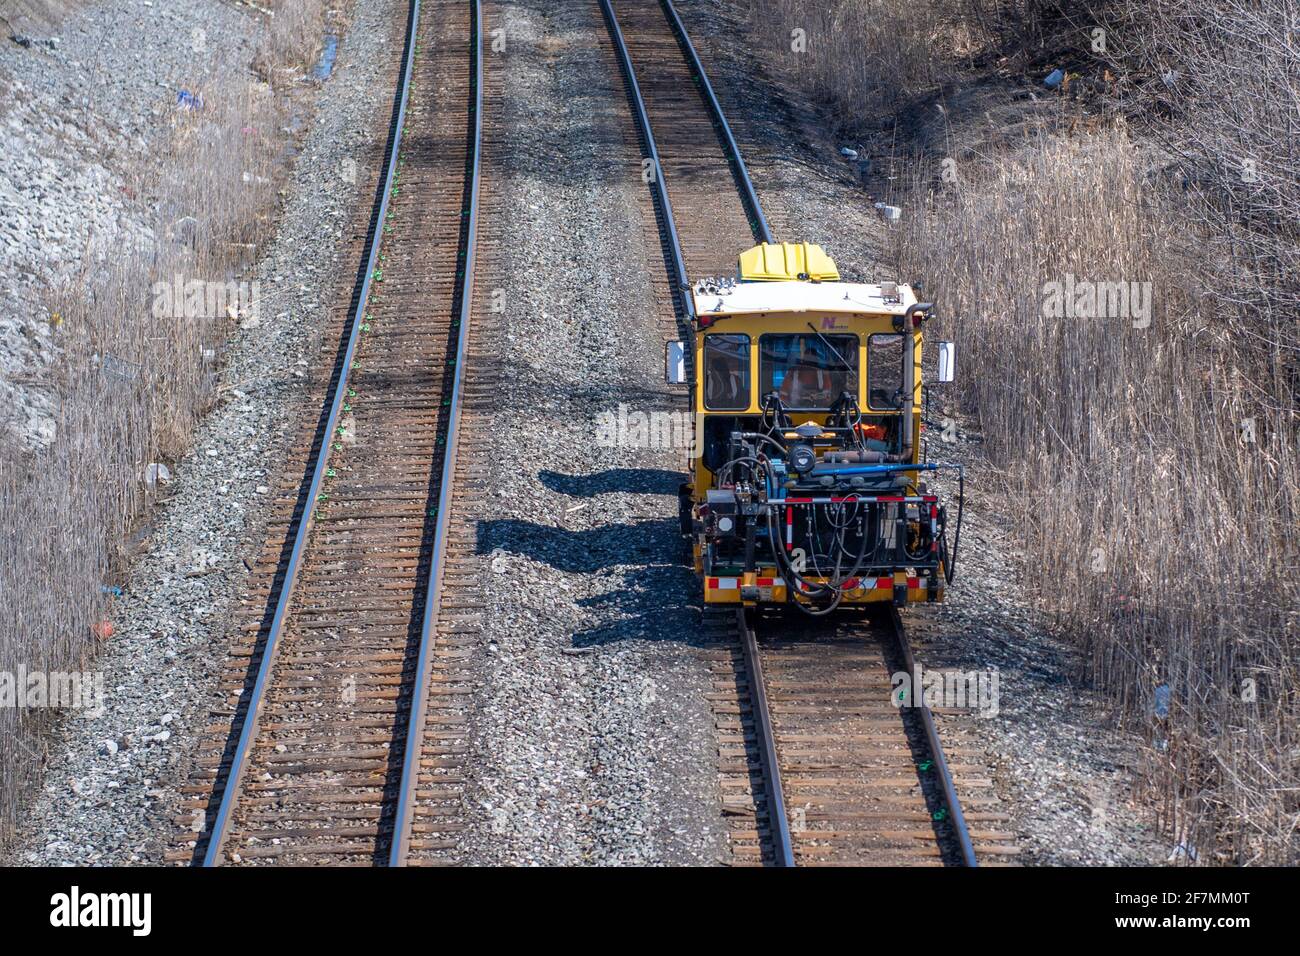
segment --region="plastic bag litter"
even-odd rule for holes
[[[145,474],[145,484],[150,487],[155,487],[158,483],[167,484],[170,482],[172,477],[170,471],[166,465],[159,463],[151,463],[146,467]]]

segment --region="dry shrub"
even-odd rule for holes
[[[853,128],[876,121],[958,79],[961,68],[999,58],[1003,68],[1018,69],[1084,45],[1091,4],[1078,0],[931,0],[925,4],[893,0],[832,0],[814,5],[802,0],[777,0],[754,24],[766,48],[781,54],[774,61],[799,90],[824,106],[839,124]]]
[[[1044,134],[1038,146],[978,171],[917,205],[897,236],[903,273],[927,277],[964,356],[963,398],[979,419],[992,461],[1004,467],[1017,524],[1010,539],[1022,550],[1030,580],[1063,627],[1077,637],[1094,680],[1121,701],[1151,742],[1148,773],[1162,816],[1178,841],[1210,860],[1294,863],[1300,850],[1295,830],[1297,709],[1293,694],[1300,668],[1294,624],[1297,521],[1300,517],[1300,466],[1293,438],[1295,399],[1275,377],[1269,358],[1230,315],[1214,307],[1217,292],[1202,280],[1208,248],[1187,236],[1188,204],[1159,190],[1142,152],[1121,127],[1069,138]],[[1069,274],[1077,280],[1151,284],[1152,314],[1053,316],[1049,283],[1065,283]]]
[[[1164,145],[1185,189],[1199,201],[1191,206],[1195,226],[1212,246],[1206,265],[1213,268],[1213,293],[1230,314],[1247,316],[1254,335],[1290,351],[1297,347],[1296,318],[1300,313],[1300,114],[1300,0],[1141,0],[1123,0],[1107,21],[1112,63],[1124,75],[1129,92],[1128,110]]]
[[[834,0],[813,6],[799,0],[776,0],[772,14],[759,18],[755,28],[765,31],[762,38],[768,49],[780,51],[779,63],[798,87],[829,107],[834,114],[849,119],[888,112],[936,83],[931,47],[947,20],[944,13],[956,0],[940,0],[934,4],[918,5],[898,3],[893,0]]]
[[[221,346],[237,315],[187,312],[183,303],[160,301],[155,283],[173,286],[176,278],[222,284],[238,280],[273,227],[277,174],[282,175],[281,104],[264,83],[197,76],[188,88],[204,97],[201,110],[176,109],[170,134],[158,137],[166,146],[153,162],[134,171],[125,187],[154,212],[153,241],[136,248],[116,246],[96,257],[94,240],[78,271],[58,285],[47,303],[51,315],[58,313],[60,354],[50,386],[57,399],[57,436],[49,448],[30,456],[8,449],[0,459],[0,593],[5,595],[6,614],[0,617],[0,672],[90,670],[100,641],[94,626],[109,610],[104,585],[122,576],[128,539],[154,493],[142,480],[149,462],[173,463],[187,450],[195,423],[211,403]],[[12,838],[21,797],[36,785],[46,754],[45,737],[55,716],[49,709],[0,708],[0,847]]]
[[[308,69],[320,53],[327,15],[327,0],[276,0],[262,4],[268,19],[267,28],[256,50],[252,63],[253,69],[263,80],[277,85],[286,77],[292,78]]]

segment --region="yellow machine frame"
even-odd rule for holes
[[[835,265],[816,244],[787,244],[758,246],[739,256],[739,283],[765,286],[770,296],[752,288],[753,294],[731,303],[725,289],[713,306],[714,291],[695,287],[698,324],[693,343],[695,380],[690,382],[696,431],[691,468],[690,497],[696,514],[715,478],[705,463],[702,451],[705,422],[712,416],[761,415],[760,375],[761,337],[770,334],[809,334],[809,323],[822,334],[858,336],[857,400],[864,416],[881,419],[899,418],[911,452],[904,462],[920,463],[922,419],[922,333],[919,320],[912,326],[909,308],[918,302],[908,285],[870,286],[839,282]],[[705,345],[710,335],[746,335],[749,339],[749,407],[722,411],[707,408],[699,379],[705,366]],[[692,538],[694,567],[703,579],[706,604],[786,603],[790,596],[778,568],[769,564],[748,575],[703,577],[704,561],[700,537]],[[897,335],[901,331],[911,343],[911,363],[904,361],[903,408],[879,409],[869,406],[869,344],[871,335]],[[843,595],[842,604],[861,604],[900,600],[904,588],[908,603],[942,600],[942,574],[937,591],[933,584],[899,569],[889,578],[870,578]],[[826,426],[828,412],[790,412],[796,425],[809,421]],[[758,600],[742,600],[741,587],[757,588]],[[907,315],[911,328],[899,328],[900,317]],[[769,308],[750,307],[751,302],[768,302]],[[915,485],[919,472],[905,471]]]

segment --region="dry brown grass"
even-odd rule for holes
[[[1269,379],[1268,363],[1204,284],[1202,245],[1185,243],[1186,218],[1152,188],[1145,159],[1122,128],[1078,137],[1044,136],[1041,146],[977,173],[914,209],[897,237],[903,273],[927,277],[963,356],[963,398],[980,423],[991,459],[1006,469],[1008,494],[1020,519],[1012,534],[1042,602],[1079,641],[1093,679],[1116,696],[1152,744],[1147,771],[1163,820],[1179,842],[1239,862],[1294,862],[1300,849],[1293,831],[1297,712],[1292,694],[1300,667],[1290,610],[1296,607],[1297,521],[1300,517],[1300,461],[1295,453],[1293,398],[1275,392],[1262,402],[1257,386]],[[1045,287],[1069,274],[1081,279],[1151,283],[1154,307],[1148,328],[1141,318],[1044,315]],[[1157,688],[1169,687],[1169,716],[1158,715]]]
[[[1057,51],[1084,44],[1085,3],[1080,0],[929,0],[923,4],[897,0],[827,0],[814,4],[799,0],[777,0],[752,21],[770,59],[805,93],[820,102],[834,125],[849,127],[891,116],[906,104],[931,94],[954,79],[954,67],[993,62],[1005,70],[1027,69]]]
[[[1300,78],[1293,38],[1299,20],[1294,0],[1261,5],[1239,0],[1158,0],[1146,4],[1014,4],[1028,28],[1007,30],[1009,4],[939,3],[933,20],[897,42],[902,50],[930,44],[930,64],[877,101],[874,94],[894,71],[874,23],[854,26],[789,75],[851,123],[869,121],[881,108],[973,74],[950,38],[963,35],[982,45],[1033,61],[1035,41],[1101,23],[1109,29],[1108,61],[1124,97],[1110,114],[1081,123],[1075,106],[1063,103],[1030,140],[976,157],[962,151],[964,127],[951,129],[946,153],[960,158],[955,181],[941,177],[943,156],[923,155],[894,241],[901,275],[924,277],[960,350],[963,400],[980,425],[1017,519],[1010,531],[1037,595],[1083,651],[1088,673],[1149,740],[1144,777],[1150,801],[1174,842],[1194,849],[1198,862],[1293,863],[1300,859],[1300,732],[1297,727],[1300,465],[1297,442],[1300,143],[1294,134]],[[1046,284],[1067,278],[1150,284],[1155,304],[1149,327],[1125,317],[1045,315]],[[886,3],[906,30],[911,4]],[[852,4],[832,3],[822,15],[829,22]],[[1254,179],[1242,178],[1243,158],[1253,158]],[[788,0],[785,20],[798,19],[800,5]]]
[[[193,279],[222,283],[239,278],[273,227],[281,149],[282,102],[265,84],[197,77],[189,88],[205,94],[203,110],[176,110],[166,148],[148,168],[140,168],[126,187],[157,213],[152,228],[157,241],[149,248],[114,248],[104,262],[84,261],[80,272],[51,293],[48,311],[59,316],[60,355],[51,385],[58,401],[57,437],[48,449],[36,455],[0,454],[0,592],[5,595],[6,614],[0,620],[0,671],[88,671],[103,640],[94,627],[110,610],[102,588],[123,573],[128,536],[155,493],[142,481],[148,462],[174,462],[186,452],[195,423],[211,403],[221,348],[234,320],[229,316],[154,315],[154,283]],[[0,846],[10,840],[21,797],[37,783],[46,755],[46,736],[56,712],[0,707]],[[323,2],[299,4],[320,13]]]
[[[931,89],[936,79],[929,47],[948,18],[929,5],[896,3],[892,0],[842,0],[816,5],[788,2],[776,4],[782,15],[765,20],[772,49],[780,51],[782,59],[801,87],[836,110],[855,115],[869,103],[876,111],[889,112],[922,90]]]
[[[261,5],[269,12],[267,28],[257,48],[252,63],[253,70],[265,81],[278,86],[287,79],[291,80],[309,68],[320,52],[327,18],[327,4],[319,0],[268,0]]]
[[[1164,146],[1183,188],[1198,201],[1188,206],[1190,220],[1210,247],[1205,264],[1213,269],[1213,291],[1228,311],[1249,314],[1257,336],[1274,345],[1294,348],[1296,317],[1300,315],[1300,100],[1300,1],[1215,0],[1209,3],[1178,0],[1122,0],[1107,11],[1111,63],[1125,75],[1129,113],[1140,117],[1144,130]]]

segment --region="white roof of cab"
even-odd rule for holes
[[[897,301],[884,299],[879,285],[846,282],[764,281],[741,282],[724,287],[708,281],[696,284],[692,290],[696,313],[700,315],[723,315],[797,311],[849,313],[901,314],[917,300],[910,286],[902,284],[897,285]]]

